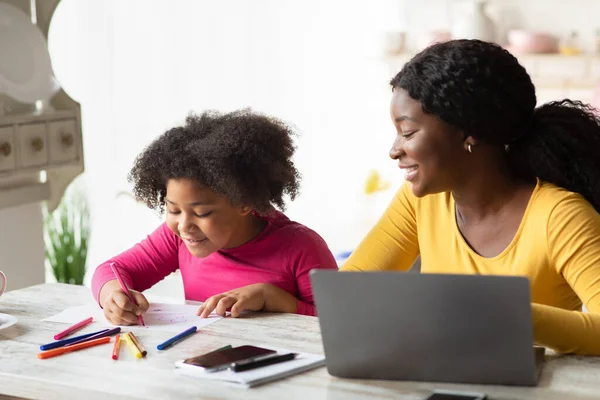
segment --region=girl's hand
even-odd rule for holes
[[[253,311],[282,312],[295,313],[297,306],[297,299],[292,295],[274,285],[261,283],[257,283],[209,297],[196,313],[206,319],[214,310],[218,315],[225,316],[226,310],[230,309],[231,317],[239,317],[242,312],[246,310]]]
[[[115,325],[135,325],[139,323],[138,316],[146,312],[149,307],[149,303],[143,294],[137,291],[129,289],[129,292],[137,305],[132,303],[120,287],[119,287],[107,293],[102,304],[105,317],[110,322]],[[112,281],[106,284],[105,286],[112,282]],[[103,293],[105,288],[102,288]]]

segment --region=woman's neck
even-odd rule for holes
[[[465,180],[452,191],[452,194],[456,204],[457,214],[463,221],[474,222],[480,221],[490,216],[497,215],[522,192],[523,188],[531,188],[533,184],[524,181],[516,177],[510,170],[506,163],[486,163],[488,167],[478,168],[474,168]]]

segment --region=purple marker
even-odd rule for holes
[[[115,327],[117,328],[110,329],[103,332],[100,332],[95,335],[86,338],[70,343],[66,346],[64,347],[67,347],[80,343],[108,336],[111,336],[121,332],[121,328],[119,327]]]

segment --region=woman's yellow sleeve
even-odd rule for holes
[[[590,312],[571,311],[545,305],[533,304],[533,316],[535,337],[537,343],[563,353],[571,353],[583,355],[600,355],[600,214],[586,201],[578,195],[573,195],[559,203],[551,213],[547,227],[548,254],[551,262]]]
[[[341,268],[342,271],[371,271],[394,270],[405,271],[409,269],[419,254],[419,248],[415,206],[416,200],[408,183],[404,183],[382,216]]]

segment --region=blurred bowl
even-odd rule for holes
[[[531,32],[524,30],[510,30],[507,35],[508,41],[508,48],[511,52],[522,53],[558,53],[558,39],[551,34],[535,32]]]

